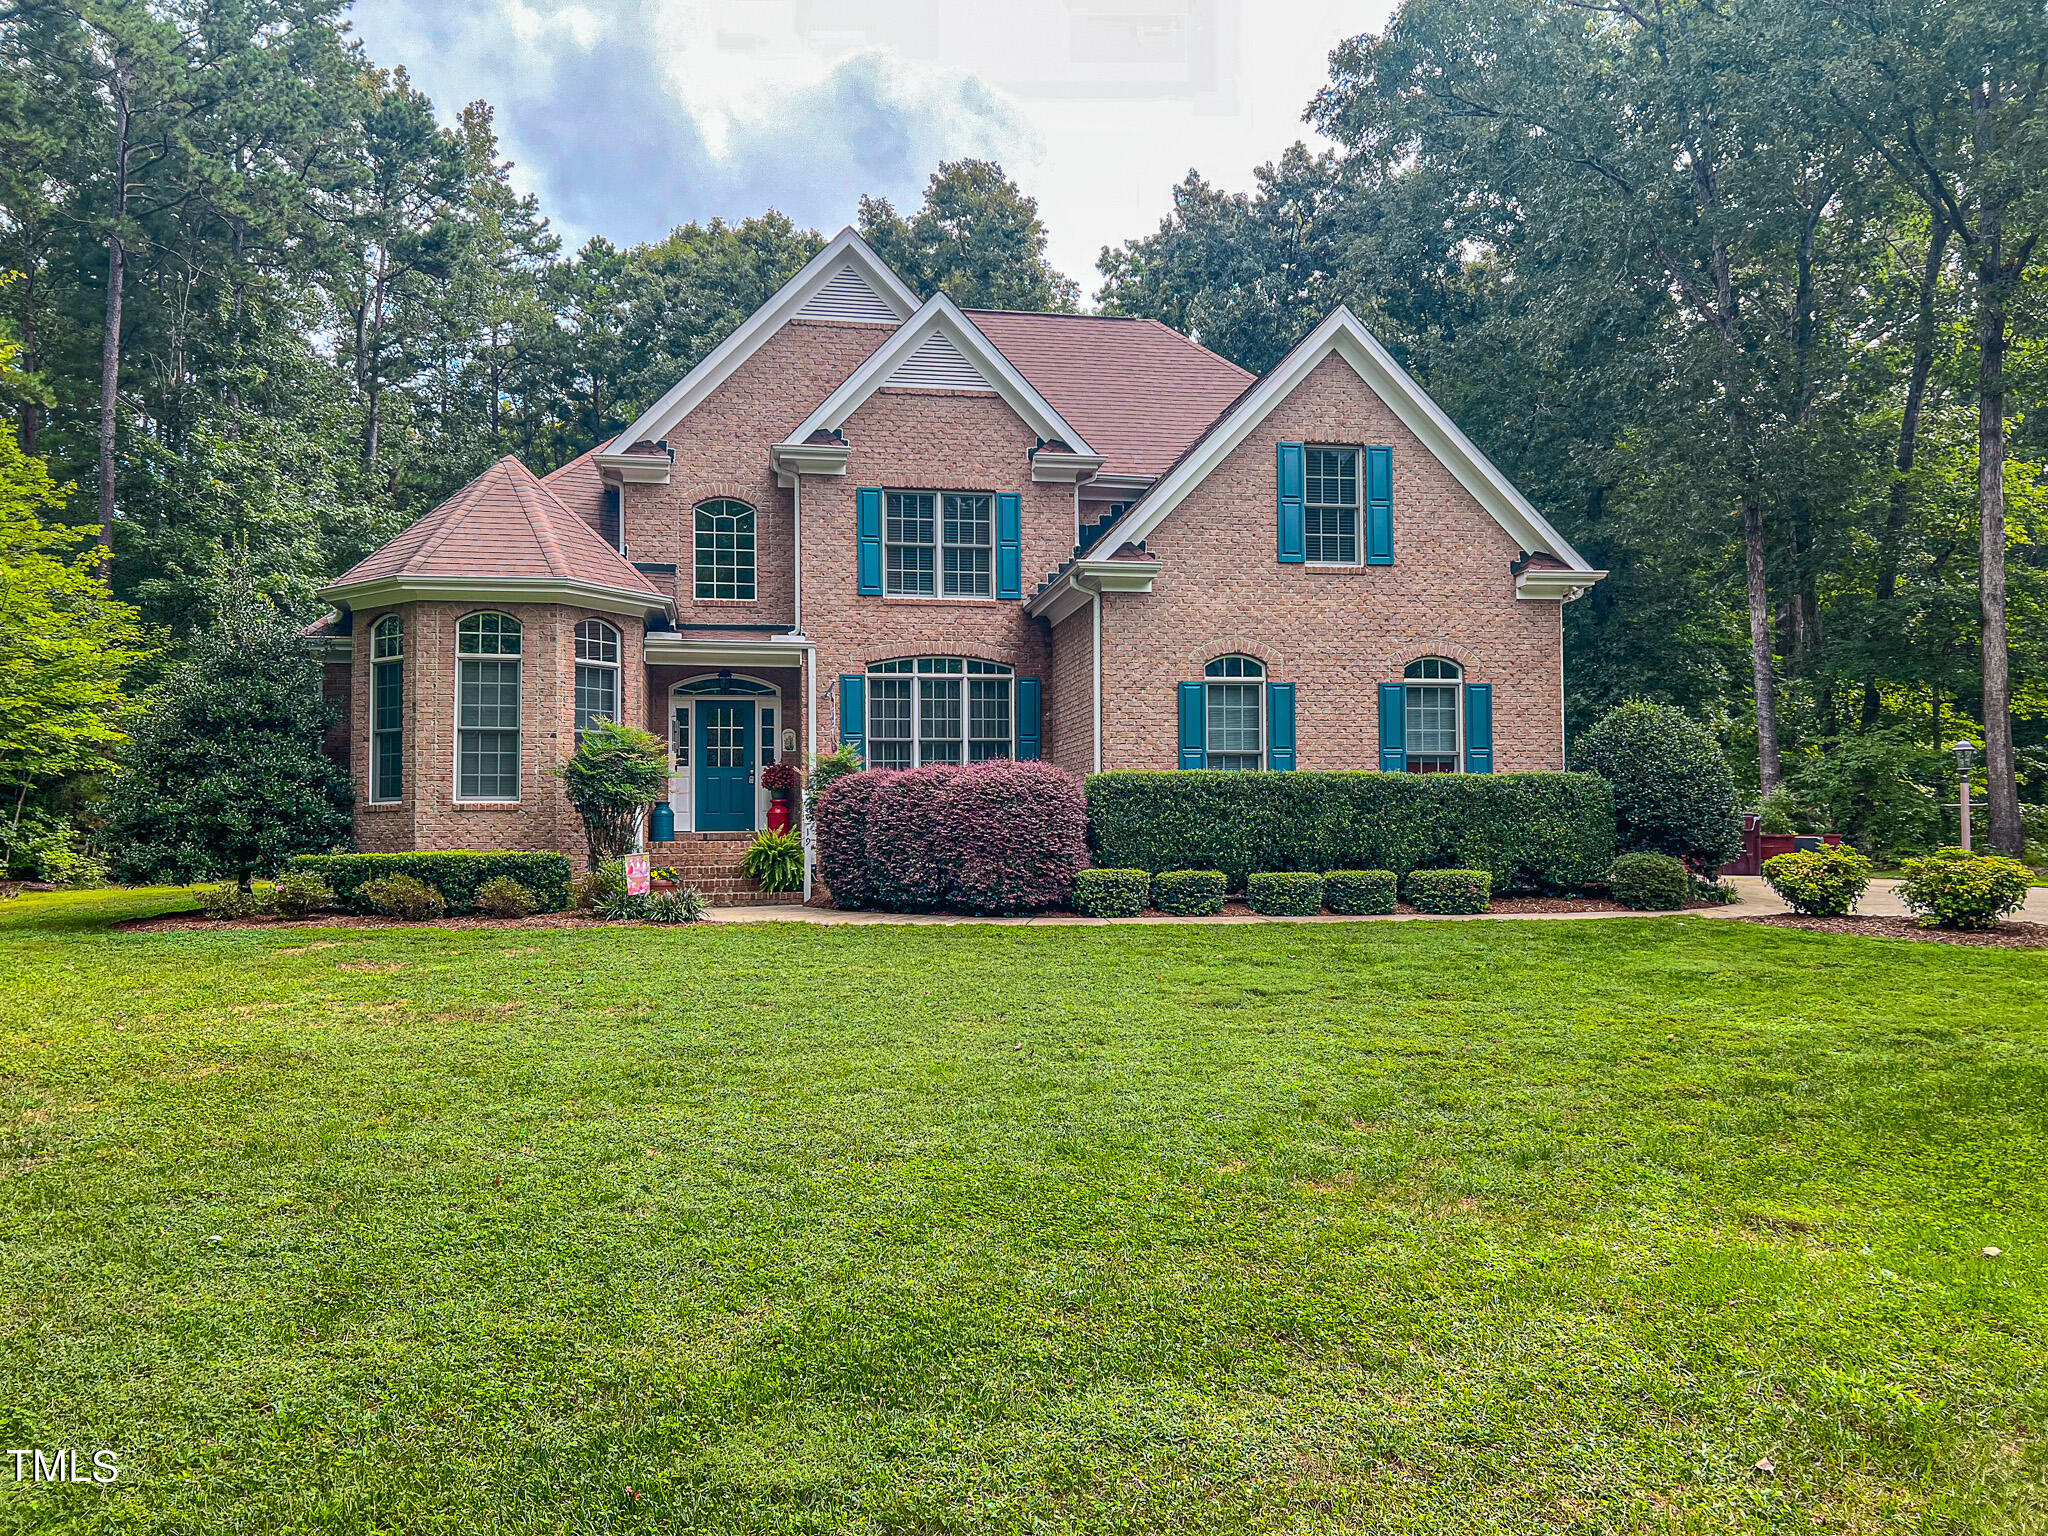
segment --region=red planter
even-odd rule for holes
[[[790,801],[784,798],[771,798],[768,809],[768,826],[770,830],[779,833],[787,832],[790,824]]]

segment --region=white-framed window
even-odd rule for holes
[[[620,665],[620,634],[612,625],[598,619],[582,620],[575,628],[574,729],[578,739],[599,719],[619,720]]]
[[[914,491],[889,491],[885,499],[884,556],[885,594],[895,596],[993,597],[994,503],[993,494]]]
[[[754,507],[734,499],[712,499],[696,506],[694,523],[695,595],[700,600],[754,601],[756,597],[756,516]]]
[[[371,631],[371,714],[372,718],[371,801],[393,803],[402,798],[404,778],[404,624],[400,615],[390,614],[379,619]]]
[[[1310,447],[1305,450],[1305,487],[1304,508],[1305,558],[1308,563],[1350,565],[1359,564],[1360,454],[1356,448]]]
[[[1432,656],[1410,663],[1404,670],[1404,705],[1403,738],[1406,756],[1405,770],[1411,773],[1438,773],[1459,771],[1460,751],[1462,672],[1457,663]]]
[[[1265,725],[1264,688],[1265,670],[1261,662],[1246,655],[1228,655],[1211,660],[1205,667],[1204,766],[1220,770],[1261,770],[1265,765]]]
[[[868,719],[865,754],[867,767],[901,769],[928,765],[983,761],[1014,756],[1014,674],[1008,665],[955,657],[919,657],[871,664],[866,681]]]
[[[458,692],[457,799],[513,802],[519,798],[521,742],[521,627],[518,621],[503,613],[481,612],[468,615],[458,622]]]

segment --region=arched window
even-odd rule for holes
[[[503,613],[484,612],[467,615],[458,622],[457,799],[514,801],[519,798],[521,739],[521,625]]]
[[[1265,766],[1264,665],[1255,658],[1235,653],[1211,660],[1205,667],[1205,767],[1220,770],[1259,770]]]
[[[620,634],[612,625],[598,619],[587,619],[577,624],[574,635],[575,657],[575,732],[578,739],[599,719],[616,721],[619,717],[620,677]]]
[[[404,624],[399,614],[388,614],[378,620],[371,630],[372,702],[371,801],[392,802],[402,799],[404,751]]]
[[[755,509],[742,501],[716,498],[699,504],[695,510],[695,594],[698,599],[753,601],[756,595]]]
[[[917,657],[873,663],[868,669],[865,762],[867,767],[900,769],[931,764],[954,764],[1014,756],[1014,669],[1008,665],[956,657]]]
[[[1410,663],[1404,670],[1404,738],[1407,773],[1455,772],[1459,767],[1462,673],[1458,663],[1430,656]]]

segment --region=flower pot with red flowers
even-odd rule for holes
[[[800,776],[790,764],[779,762],[765,766],[761,780],[771,796],[768,812],[768,828],[776,832],[786,832],[790,826],[792,804],[800,784]]]

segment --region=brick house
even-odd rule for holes
[[[1039,756],[1069,769],[1352,769],[1479,772],[1559,768],[1563,754],[1561,607],[1600,579],[1347,311],[1339,308],[1259,380],[1153,320],[961,310],[943,295],[921,302],[852,231],[844,232],[622,434],[541,479],[508,457],[324,590],[337,612],[312,630],[327,645],[329,694],[345,704],[361,848],[579,848],[580,830],[547,769],[570,751],[579,726],[602,714],[668,737],[677,839],[747,839],[766,819],[761,767],[853,741],[872,767]]]

